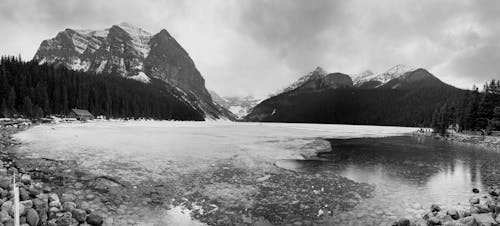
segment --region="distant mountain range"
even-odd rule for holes
[[[222,97],[218,95],[215,91],[212,91],[208,90],[211,95],[214,102],[223,107],[227,109],[233,113],[237,119],[242,119],[250,112],[252,108],[258,104],[261,100],[255,98],[251,96],[240,97],[238,96],[228,96]]]
[[[458,99],[465,91],[446,84],[426,70],[402,65],[398,65],[382,73],[376,74],[370,71],[366,71],[360,74],[351,76],[343,73],[329,73],[319,67],[302,77],[278,94],[259,103],[244,119],[248,121],[289,122],[322,123],[357,124],[416,126],[430,125],[433,111],[441,104]]]
[[[159,80],[167,83],[178,90],[181,94],[180,98],[189,103],[208,119],[230,118],[234,117],[227,110],[213,103],[211,96],[205,87],[205,81],[187,52],[180,45],[165,28],[155,35],[140,28],[127,23],[122,23],[103,30],[89,30],[67,29],[58,33],[54,38],[43,41],[35,55],[34,59],[42,64],[46,63],[66,67],[70,69],[94,73],[106,73],[117,74],[130,79],[134,79],[146,83]]]

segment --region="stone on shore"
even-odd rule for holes
[[[40,218],[38,214],[34,209],[31,208],[26,210],[26,219],[27,223],[31,226],[37,226],[39,222]]]
[[[478,224],[475,218],[471,216],[463,218],[462,218],[458,220],[449,221],[444,223],[443,226],[477,226]]]
[[[493,218],[491,213],[485,213],[481,214],[472,214],[472,215],[479,225],[483,226],[492,226],[497,225],[497,223]]]
[[[76,199],[75,195],[67,193],[63,193],[65,194],[62,194],[61,200],[63,203],[68,202],[74,202]]]
[[[0,212],[0,223],[3,223],[11,219],[12,219],[8,212],[3,210],[1,211]]]
[[[89,225],[95,226],[99,226],[103,225],[103,218],[99,215],[92,213],[88,215],[86,221]]]
[[[472,204],[479,204],[480,202],[479,198],[475,197],[473,197],[469,199],[469,203]]]
[[[73,202],[64,202],[63,205],[63,210],[69,212],[74,211],[72,210],[76,209],[76,204]]]
[[[30,185],[32,181],[31,176],[28,174],[23,174],[20,179],[21,181],[21,183],[28,185]]]
[[[86,222],[85,221],[87,217],[87,214],[85,210],[79,209],[74,209],[72,212],[73,218],[74,218],[80,223]]]
[[[410,226],[411,224],[410,225],[410,220],[406,218],[402,218],[392,224],[392,226]]]
[[[447,210],[447,215],[448,215],[454,220],[460,219],[459,218],[459,214],[457,210],[455,209],[451,209]]]

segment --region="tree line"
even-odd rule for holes
[[[448,129],[452,128],[458,132],[469,131],[481,131],[484,135],[488,135],[492,130],[500,130],[500,80],[492,80],[484,85],[483,89],[480,92],[478,87],[473,87],[473,89],[465,92],[458,101],[450,102],[446,103],[434,110],[431,126],[435,132],[443,135],[447,134]]]
[[[41,65],[36,61],[22,61],[20,57],[4,56],[0,60],[0,116],[7,117],[15,117],[40,118],[51,114],[66,115],[72,108],[87,109],[94,115],[102,115],[108,118],[141,118],[187,120],[203,120],[202,114],[180,98],[181,94],[173,87],[159,80],[153,79],[151,83],[144,83],[112,74],[97,74],[70,70],[63,67],[57,67],[45,64]]]

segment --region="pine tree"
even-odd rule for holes
[[[5,99],[2,99],[1,105],[0,108],[0,114],[4,117],[9,117],[8,112],[7,104],[6,103]]]
[[[26,96],[23,101],[23,112],[26,117],[33,117],[33,108],[31,99],[27,96]]]

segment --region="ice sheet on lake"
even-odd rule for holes
[[[86,123],[58,124],[49,124],[39,125],[15,135],[15,137],[24,144],[19,147],[19,151],[32,157],[41,157],[59,159],[76,159],[84,167],[91,169],[96,173],[108,174],[112,173],[132,181],[144,173],[154,176],[160,176],[167,170],[176,171],[199,170],[221,160],[231,159],[249,167],[272,167],[272,163],[280,159],[301,159],[313,155],[317,152],[330,150],[330,143],[320,138],[340,138],[375,137],[399,135],[417,130],[415,128],[341,125],[310,124],[259,123],[209,122],[150,121],[97,121]],[[137,168],[145,170],[137,173]]]

